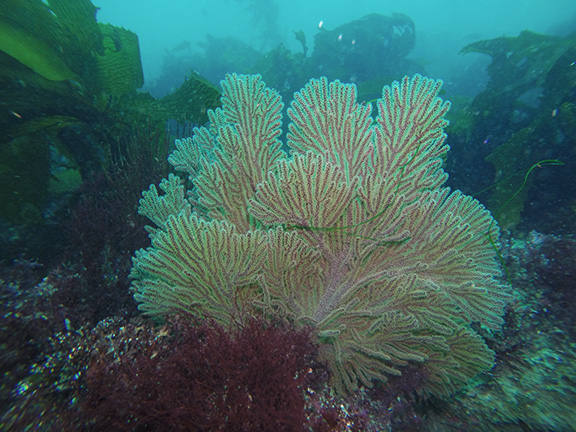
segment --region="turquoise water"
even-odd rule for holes
[[[576,4],[572,1],[347,1],[219,0],[212,1],[2,0],[0,7],[0,321],[0,430],[173,431],[574,431],[576,422],[576,237]]]
[[[174,1],[164,4],[151,1],[94,1],[95,5],[101,8],[98,13],[99,21],[122,26],[139,34],[144,72],[148,82],[158,78],[166,51],[170,51],[185,41],[190,43],[191,52],[201,51],[207,34],[217,37],[234,37],[261,52],[271,50],[281,43],[294,53],[302,49],[292,32],[302,30],[311,46],[320,24],[330,30],[371,13],[386,15],[396,13],[406,14],[414,21],[417,32],[417,42],[410,56],[424,63],[432,76],[449,81],[458,70],[474,64],[474,60],[457,54],[461,48],[471,42],[503,36],[515,36],[524,30],[550,34],[568,34],[576,13],[576,6],[570,0],[538,1],[497,1],[467,2],[455,0],[437,1],[404,1],[400,2],[368,0],[354,3],[343,1],[277,1],[259,0],[237,1]]]

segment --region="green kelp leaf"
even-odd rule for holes
[[[508,201],[521,187],[524,181],[524,175],[534,162],[534,157],[525,150],[533,135],[534,131],[532,127],[527,127],[517,132],[505,143],[495,149],[486,159],[494,165],[496,172],[496,183],[489,201],[489,208],[493,209],[495,216],[501,228],[509,229],[513,228],[521,221],[521,217],[532,181],[531,177],[525,186],[512,200]],[[515,168],[515,173],[510,174],[510,166]]]
[[[0,3],[0,17],[13,23],[17,23],[26,33],[34,35],[48,45],[62,52],[59,40],[62,33],[62,29],[59,22],[54,14],[43,0],[2,0]]]
[[[99,76],[102,86],[102,90],[109,94],[117,96],[136,92],[136,90],[142,86],[144,81],[140,57],[138,38],[136,34],[128,30],[108,24],[100,24],[101,33],[105,36],[103,40],[104,46],[104,55],[98,55],[98,62]]]
[[[99,91],[98,72],[96,53],[102,54],[104,52],[103,37],[96,19],[96,7],[88,0],[49,0],[49,7],[59,24],[59,31],[57,35],[57,43],[65,54],[65,60],[69,68],[79,76],[83,85],[95,91]]]
[[[41,209],[46,197],[49,174],[49,166],[50,162],[49,147],[46,137],[38,141],[35,135],[28,136],[24,135],[14,139],[10,142],[0,144],[0,185],[0,218],[15,223],[35,223],[41,220]]]
[[[96,20],[96,15],[97,9],[90,0],[49,0],[49,7],[65,30],[66,41],[71,47],[73,51],[81,51],[87,54],[91,52],[103,53],[102,38],[99,26]]]
[[[45,78],[54,81],[72,80],[77,79],[76,75],[67,67],[62,58],[60,53],[53,47],[48,44],[41,38],[29,32],[17,23],[4,16],[0,16],[0,49]]]
[[[81,121],[76,118],[68,116],[54,115],[55,116],[43,117],[36,117],[20,125],[12,131],[12,135],[15,136],[30,135],[38,133],[45,135],[51,134],[64,127],[82,123]]]
[[[32,119],[10,130],[10,134],[15,137],[10,141],[0,143],[0,208],[0,218],[14,223],[36,223],[41,221],[42,209],[48,196],[51,174],[50,146],[55,146],[60,150],[63,146],[59,144],[57,134],[60,129],[79,123],[77,119],[64,116],[52,116]],[[77,181],[73,173],[67,173],[67,187],[70,188],[73,180]],[[66,158],[72,160],[69,151]]]
[[[79,189],[82,185],[82,177],[79,169],[71,168],[61,168],[52,174],[52,176],[49,181],[48,191],[52,193],[67,193],[75,191]]]
[[[208,121],[207,111],[220,106],[220,91],[211,83],[196,72],[192,72],[178,90],[162,98],[151,107],[152,111],[156,111],[156,116],[174,119],[180,122],[189,121],[198,124],[204,124]]]
[[[63,145],[61,143],[57,136],[58,131],[71,126],[83,124],[83,121],[71,116],[53,115],[55,116],[43,117],[37,117],[27,121],[11,131],[13,136],[33,136],[38,135],[50,137],[50,144],[56,148],[62,154],[68,159],[73,160],[74,158],[71,152]]]
[[[555,36],[544,35],[528,31],[522,31],[518,37],[501,37],[493,39],[477,41],[464,47],[460,52],[464,54],[470,52],[487,54],[492,57],[492,63],[487,67],[491,80],[489,86],[496,89],[500,92],[523,86],[535,86],[542,85],[547,74],[561,56],[574,45],[574,41],[569,39]]]

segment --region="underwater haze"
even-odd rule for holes
[[[576,432],[576,0],[355,0],[0,0],[0,431],[100,431],[528,432]]]
[[[516,36],[523,30],[555,35],[565,35],[571,31],[576,20],[576,2],[569,0],[498,0],[468,1],[459,0],[403,1],[365,0],[353,2],[348,1],[308,0],[173,0],[161,3],[153,0],[97,0],[93,3],[100,8],[97,17],[99,21],[125,27],[133,31],[139,36],[143,68],[147,86],[151,88],[160,75],[167,52],[179,56],[202,50],[207,34],[218,38],[233,37],[246,43],[262,54],[282,44],[294,53],[302,50],[292,31],[303,31],[311,49],[320,24],[329,30],[372,13],[387,15],[399,13],[409,16],[414,22],[416,30],[416,44],[410,56],[425,64],[428,75],[448,81],[460,70],[475,64],[476,57],[458,55],[460,49],[471,42],[503,36]],[[484,61],[478,67],[477,74],[483,74]],[[178,50],[179,45],[187,51]]]

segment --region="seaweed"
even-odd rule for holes
[[[485,91],[479,94],[463,112],[456,123],[460,125],[452,135],[459,141],[448,161],[452,182],[478,196],[478,188],[491,193],[481,197],[491,210],[498,211],[497,219],[502,227],[512,229],[528,224],[538,223],[564,233],[576,218],[569,208],[571,204],[567,188],[574,182],[576,140],[573,133],[576,127],[573,117],[576,92],[576,71],[573,60],[576,56],[576,38],[551,36],[525,31],[516,37],[503,37],[473,43],[463,48],[462,53],[478,52],[490,55],[493,61],[488,67],[490,80]],[[566,163],[562,168],[537,169],[513,200],[508,200],[523,185],[525,173],[543,159],[557,159]],[[561,213],[561,217],[551,216],[554,212]]]
[[[73,0],[28,1],[6,0],[0,3],[0,98],[6,102],[0,112],[0,177],[3,187],[0,196],[0,222],[12,224],[45,224],[65,213],[74,191],[80,189],[83,179],[110,169],[130,151],[127,147],[139,124],[156,123],[155,128],[163,128],[168,119],[199,124],[207,121],[206,111],[219,105],[219,91],[197,76],[192,76],[177,92],[160,101],[137,91],[144,83],[137,35],[128,30],[96,21],[97,8],[88,0]]]

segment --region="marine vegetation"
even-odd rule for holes
[[[253,320],[233,335],[220,327],[208,324],[200,325],[183,322],[171,323],[175,335],[149,339],[146,329],[141,329],[135,340],[116,352],[116,357],[103,350],[95,355],[86,373],[86,397],[82,402],[82,408],[94,431],[108,430],[123,431],[217,431],[272,431],[329,430],[321,414],[310,415],[306,409],[303,386],[313,386],[313,374],[307,373],[313,366],[315,346],[311,342],[306,329],[297,332],[292,329]]]
[[[312,326],[319,346],[319,357],[331,371],[331,386],[342,395],[415,369],[425,378],[419,394],[447,394],[492,366],[493,354],[475,329],[483,327],[494,330],[501,326],[504,306],[509,297],[491,241],[498,242],[498,228],[489,212],[475,199],[442,186],[448,177],[441,165],[448,148],[443,131],[449,104],[437,97],[442,83],[417,75],[385,87],[374,119],[371,105],[357,104],[355,85],[314,78],[295,96],[290,108],[287,142],[291,154],[282,151],[281,135],[283,105],[277,91],[266,87],[260,76],[230,75],[223,81],[222,108],[209,112],[210,127],[195,128],[193,137],[176,141],[176,149],[168,159],[176,170],[188,174],[188,195],[183,180],[173,174],[160,183],[161,195],[154,184],[142,196],[139,212],[155,224],[147,228],[153,245],[136,253],[132,271],[134,295],[144,313],[163,317],[184,313],[214,321],[223,326],[242,326],[253,316],[282,317],[298,327]]]
[[[448,170],[452,173],[451,180],[465,190],[475,194],[485,191],[480,197],[496,215],[501,227],[509,229],[518,228],[521,223],[526,227],[537,227],[541,232],[572,233],[576,218],[574,194],[570,190],[576,182],[573,154],[576,147],[576,67],[574,61],[576,57],[576,40],[575,36],[561,37],[545,35],[525,31],[516,37],[505,37],[475,42],[463,48],[462,53],[482,53],[490,56],[492,61],[488,68],[490,79],[486,89],[477,96],[456,122],[456,128],[451,134],[454,144],[453,158],[448,159]],[[525,175],[539,160],[557,159],[566,163],[561,167],[534,170],[523,187]],[[518,189],[523,189],[510,202],[504,205]]]
[[[389,16],[373,13],[330,30],[321,27],[319,32],[314,36],[314,51],[311,57],[312,63],[317,71],[322,71],[327,74],[329,79],[339,78],[354,79],[355,82],[361,82],[374,78],[398,73],[399,70],[407,71],[419,66],[405,58],[414,48],[416,38],[415,25],[411,18],[402,14],[395,13]]]
[[[137,35],[125,29],[96,21],[97,8],[88,0],[67,1],[59,0],[41,1],[3,0],[0,4],[0,93],[3,107],[0,116],[0,223],[17,224],[43,224],[56,212],[65,213],[66,202],[61,196],[76,191],[92,173],[107,171],[114,162],[127,157],[129,145],[139,126],[152,121],[163,129],[167,119],[200,123],[206,122],[206,110],[218,106],[219,91],[196,75],[192,75],[177,92],[159,100],[137,90],[144,84]]]
[[[424,67],[416,61],[408,57],[415,45],[416,35],[415,24],[409,16],[395,13],[390,16],[373,13],[331,29],[322,23],[314,37],[313,49],[309,49],[304,31],[293,29],[294,38],[302,47],[301,52],[292,52],[282,42],[265,51],[257,50],[254,46],[232,37],[216,37],[207,33],[205,42],[198,43],[201,53],[190,50],[181,50],[179,45],[165,55],[162,74],[151,91],[155,94],[162,94],[191,67],[213,83],[218,84],[224,75],[231,71],[244,74],[260,73],[268,85],[275,88],[285,100],[291,98],[294,91],[304,86],[310,77],[323,75],[331,80],[336,79],[346,82],[354,82],[358,87],[358,99],[367,101],[379,97],[383,85],[407,74],[424,73]],[[271,23],[274,19],[267,15],[267,22]],[[268,43],[275,38],[266,38]]]

